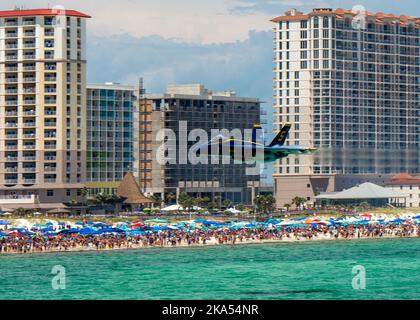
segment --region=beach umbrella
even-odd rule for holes
[[[0,225],[10,225],[12,224],[4,220],[0,220]]]
[[[42,232],[54,231],[54,229],[50,227],[46,227],[48,228],[43,228],[39,230]]]
[[[9,216],[13,214],[9,212],[5,212],[5,213],[2,214],[8,216]]]
[[[33,215],[42,215],[42,213],[40,212],[34,212]]]
[[[103,228],[96,231],[99,233],[124,233],[125,231],[121,229],[117,228]]]

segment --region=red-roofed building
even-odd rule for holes
[[[72,207],[82,211],[84,201],[81,191],[86,181],[86,21],[91,16],[74,10],[53,9],[33,9],[0,11],[0,141],[0,200],[8,201],[11,197],[16,205],[23,204],[30,199],[37,199],[40,205],[48,204],[58,208],[63,204],[78,203]]]
[[[338,192],[366,182],[382,185],[393,176],[401,172],[420,173],[418,158],[418,94],[420,87],[418,80],[418,51],[420,19],[415,17],[380,12],[376,13],[342,9],[316,8],[309,12],[301,12],[295,9],[287,11],[283,15],[272,19],[274,47],[273,108],[273,129],[277,132],[287,123],[293,127],[285,144],[310,146],[320,151],[314,155],[282,159],[274,164],[273,173],[277,206],[282,207],[297,196],[305,198],[308,203],[313,203],[316,196],[323,192]]]
[[[405,173],[401,173],[394,176],[389,181],[385,182],[385,187],[392,190],[399,191],[407,195],[407,207],[420,207],[420,176],[413,176],[409,174]]]

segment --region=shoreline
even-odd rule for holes
[[[25,252],[1,252],[0,257],[5,256],[29,256],[41,254],[68,253],[98,252],[99,253],[117,251],[130,251],[146,249],[164,249],[187,248],[220,247],[226,246],[230,247],[246,245],[275,244],[286,243],[284,244],[297,243],[324,242],[341,241],[370,240],[393,239],[407,239],[420,238],[419,236],[415,235],[408,236],[386,235],[381,237],[356,237],[346,238],[340,237],[336,238],[332,237],[320,237],[309,239],[301,238],[303,239],[295,239],[291,238],[283,239],[248,240],[242,242],[228,243],[218,243],[215,238],[205,244],[193,244],[183,243],[175,245],[158,245],[152,246],[134,245],[130,247],[125,246],[110,248],[101,248],[101,249],[82,247],[77,247],[66,250],[56,249],[58,250],[35,251]]]

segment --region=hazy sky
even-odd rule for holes
[[[59,6],[84,12],[92,16],[88,24],[88,82],[112,81],[135,84],[139,76],[143,76],[148,90],[156,92],[164,89],[168,83],[203,83],[209,88],[234,90],[245,96],[257,96],[271,104],[272,86],[272,40],[270,19],[293,7],[307,12],[314,7],[351,8],[355,5],[364,5],[368,11],[378,11],[420,16],[418,2],[413,0],[394,1],[388,0],[359,1],[281,0],[62,0],[57,2],[40,0],[1,0],[0,8],[6,10],[22,4],[27,8],[35,8]]]

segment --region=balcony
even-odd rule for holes
[[[29,19],[31,20],[24,20],[23,23],[24,26],[35,25],[35,23],[36,23],[34,19]]]
[[[18,22],[16,21],[6,21],[4,25],[7,27],[9,27],[18,26]]]
[[[6,123],[6,127],[9,128],[17,128],[18,126],[18,124],[16,123]]]
[[[36,183],[36,179],[24,179],[23,182],[25,184],[35,184]]]
[[[16,167],[6,167],[5,170],[6,173],[16,173],[18,172],[18,168]]]
[[[33,37],[35,36],[35,32],[33,31],[25,31],[23,35],[25,36],[23,37]]]
[[[18,81],[18,79],[16,78],[7,78],[5,79],[6,83],[17,83]]]
[[[24,100],[24,104],[32,104],[30,105],[36,104],[36,100],[34,99],[26,99],[28,100]]]
[[[44,126],[45,125],[47,127],[56,127],[57,123],[56,125],[56,122],[45,122]]]
[[[6,145],[6,150],[17,150],[17,145]]]
[[[57,168],[56,167],[52,167],[46,166],[48,167],[44,167],[44,171],[47,172],[56,172]]]
[[[24,145],[23,148],[25,150],[35,150],[36,146],[33,144],[27,144],[29,145]]]
[[[34,60],[36,59],[36,55],[34,54],[27,54],[22,57],[26,60]]]
[[[23,79],[25,83],[30,82],[36,82],[36,77],[26,77]]]
[[[6,55],[6,61],[17,61],[18,56],[16,55]]]
[[[24,167],[23,170],[25,173],[32,173],[36,172],[36,167]]]
[[[17,100],[6,100],[6,105],[9,106],[17,106],[18,102]]]
[[[17,139],[18,137],[18,135],[16,134],[7,134],[5,135],[6,139]]]
[[[57,81],[57,78],[55,77],[46,77],[44,78],[46,82],[53,82]]]
[[[34,65],[27,65],[23,67],[24,71],[34,71],[36,70],[36,66]]]
[[[35,48],[36,45],[35,42],[31,42],[33,43],[24,43],[24,48]]]
[[[36,123],[34,122],[25,122],[24,125],[24,127],[35,127],[36,125]]]
[[[56,145],[54,144],[46,144],[44,147],[44,148],[49,150],[56,149]]]
[[[7,94],[11,94],[16,95],[18,93],[18,89],[6,89],[5,92]]]
[[[45,178],[44,181],[46,183],[56,183],[56,178]]]
[[[45,156],[44,159],[44,161],[56,161],[56,156]]]
[[[19,183],[18,182],[18,180],[16,179],[5,179],[5,184],[11,185]]]
[[[36,136],[35,133],[25,133],[24,136],[25,139],[35,139]]]
[[[7,33],[6,34],[6,38],[16,38],[18,37],[18,33],[16,32],[9,32]]]
[[[10,49],[17,49],[18,47],[19,46],[15,43],[13,44],[6,44],[6,48],[7,50]]]
[[[25,93],[35,93],[36,91],[35,87],[26,87],[28,88],[24,88],[23,91]]]
[[[44,37],[54,37],[54,31],[45,31],[44,35],[46,36]]]
[[[35,195],[0,195],[0,204],[4,205],[5,204],[35,204],[37,201],[37,196]],[[16,182],[17,184],[17,179]]]
[[[26,110],[25,112],[24,110],[24,115],[27,116],[35,116],[36,114],[37,113],[33,110]]]
[[[45,111],[44,115],[49,116],[56,116],[57,112],[52,110],[45,110]]]

